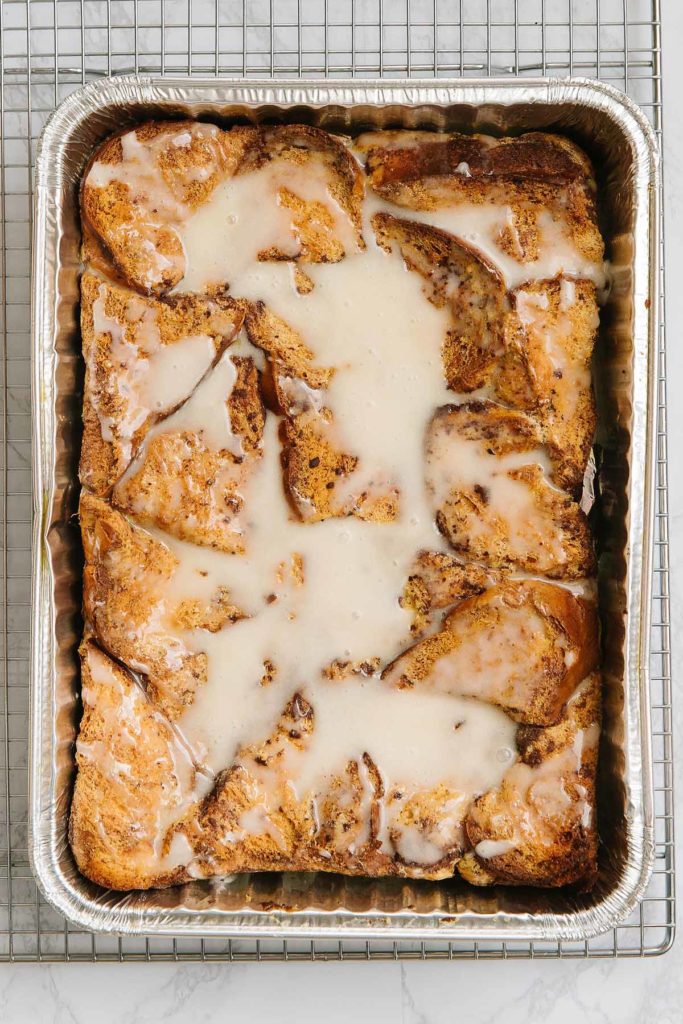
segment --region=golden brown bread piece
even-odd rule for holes
[[[387,523],[397,517],[399,505],[398,492],[381,481],[375,483],[371,478],[361,485],[354,486],[354,472],[361,463],[361,459],[343,452],[336,442],[334,420],[331,412],[323,408],[320,413],[311,410],[286,418],[284,425],[283,464],[287,491],[302,520],[310,524],[333,517],[353,515],[361,519]]]
[[[453,605],[467,598],[480,593],[499,579],[500,575],[475,564],[461,562],[451,555],[444,552],[430,551],[421,551],[414,562],[412,573],[409,579],[419,577],[429,598],[429,604],[431,609],[442,609]]]
[[[334,373],[334,368],[318,367],[313,360],[313,354],[296,330],[266,307],[262,302],[248,304],[245,321],[249,340],[264,351],[270,360],[270,386],[274,407],[285,417],[282,427],[284,482],[292,504],[303,521],[312,523],[332,517],[341,517],[352,514],[362,519],[384,522],[394,519],[398,512],[398,493],[382,481],[374,485],[371,478],[354,487],[353,473],[363,462],[357,455],[345,451],[339,439],[333,413],[325,404],[325,391]]]
[[[561,587],[537,581],[507,581],[462,602],[444,618],[442,630],[419,641],[384,670],[383,679],[397,687],[431,687],[453,695],[476,698],[500,706],[515,720],[523,723],[548,726],[557,722],[566,701],[581,680],[596,666],[598,658],[597,612],[595,606]]]
[[[243,551],[243,531],[240,515],[244,502],[241,490],[260,454],[265,415],[260,395],[257,370],[251,358],[225,355],[194,394],[177,416],[171,416],[146,438],[138,457],[114,488],[113,499],[115,505],[144,523],[151,523],[181,539],[232,553]],[[233,448],[217,447],[211,426],[212,418],[220,419],[216,403],[225,402]],[[221,372],[227,389],[215,399],[210,376]]]
[[[265,353],[272,365],[272,373],[276,383],[279,376],[301,381],[312,390],[323,389],[327,386],[334,372],[333,368],[315,366],[313,353],[306,345],[298,331],[273,312],[262,302],[246,303],[245,325],[250,342]]]
[[[179,538],[232,553],[243,551],[243,532],[239,517],[244,502],[239,492],[243,476],[241,464],[237,463],[229,451],[212,449],[193,431],[168,431],[150,438],[130,472],[114,489],[113,498],[115,505],[144,523],[152,524]]]
[[[295,260],[302,263],[337,262],[352,248],[364,249],[361,227],[361,207],[365,185],[362,170],[341,139],[312,126],[298,125],[260,126],[251,139],[238,170],[239,175],[253,173],[268,164],[278,165],[278,204],[291,212],[293,229],[298,243],[297,253],[284,252],[275,245],[259,254],[259,260]],[[339,223],[330,204],[301,194],[297,184],[296,172],[321,176],[332,199],[348,222],[348,227]]]
[[[265,421],[265,410],[262,402],[258,371],[252,357],[235,355],[230,358],[236,370],[235,379],[227,401],[229,422],[233,433],[239,440],[242,458],[257,456],[261,446]]]
[[[456,392],[469,392],[488,385],[503,402],[533,414],[553,455],[553,477],[558,484],[574,492],[581,484],[595,429],[596,417],[591,381],[590,366],[598,322],[595,284],[562,278],[532,282],[508,294],[499,274],[465,245],[441,229],[378,212],[371,220],[378,242],[388,251],[397,250],[408,269],[421,274],[426,297],[437,307],[449,307],[453,321],[444,339],[442,354],[447,385]]]
[[[149,428],[187,398],[203,375],[237,335],[244,318],[244,308],[229,297],[221,296],[208,300],[193,296],[184,296],[165,302],[145,297],[86,272],[81,279],[81,328],[84,360],[86,365],[83,411],[84,428],[79,473],[82,484],[97,494],[106,494],[123,473],[138,450]],[[190,345],[194,354],[183,374],[183,362],[174,370],[172,363],[182,350],[189,352]],[[172,384],[172,394],[162,394],[154,379],[160,377]]]
[[[437,307],[448,306],[452,314],[453,326],[447,331],[442,350],[445,376],[448,386],[455,391],[472,391],[489,382],[493,371],[504,355],[506,322],[510,309],[510,302],[500,275],[479,256],[441,229],[399,218],[387,213],[376,213],[371,220],[378,243],[389,252],[396,248],[409,269],[420,274],[424,280],[426,297]]]
[[[185,274],[185,255],[179,229],[189,214],[208,200],[220,181],[236,171],[246,146],[256,129],[240,126],[227,133],[212,125],[193,121],[176,122],[148,122],[109,138],[95,153],[84,173],[81,189],[81,220],[99,242],[122,277],[138,290],[148,294],[161,295],[179,283]]]
[[[416,558],[404,589],[400,604],[414,613],[411,630],[412,636],[419,636],[428,628],[438,610],[450,607],[469,597],[480,593],[493,584],[502,575],[472,563],[463,563],[453,556],[444,552],[430,551],[421,551]]]
[[[570,180],[591,178],[592,168],[584,152],[565,137],[539,132],[532,132],[517,136],[497,139],[486,135],[403,130],[383,131],[362,133],[355,141],[356,148],[366,155],[366,170],[374,187],[379,190],[418,180],[432,184],[443,178],[460,185],[460,179],[502,180],[508,183],[526,180],[551,182],[560,184]],[[464,172],[463,163],[467,164],[468,173]]]
[[[174,598],[168,593],[179,561],[163,543],[132,523],[101,498],[83,493],[80,505],[81,532],[85,557],[83,592],[85,615],[97,640],[109,653],[142,675],[151,698],[171,720],[176,719],[194,699],[195,691],[207,678],[206,654],[190,652],[182,638],[184,629],[204,628],[213,632],[243,616],[226,590],[219,590],[209,602],[199,600],[190,593],[182,598]]]
[[[70,817],[69,838],[79,870],[86,876],[104,887],[122,890],[174,884],[186,877],[182,868],[169,863],[166,867],[159,859],[166,830],[186,809],[188,791],[194,786],[195,770],[164,716],[150,702],[141,686],[128,671],[107,656],[92,640],[85,639],[81,647],[83,713],[76,752],[77,772]]]
[[[426,480],[434,504],[437,524],[459,556],[493,568],[516,569],[560,579],[577,579],[589,576],[596,567],[587,518],[573,498],[549,484],[544,468],[543,435],[534,421],[524,413],[513,411],[489,402],[472,402],[438,409],[429,427],[426,444]]]
[[[517,736],[520,760],[508,770],[500,786],[477,798],[465,819],[466,833],[472,848],[459,863],[458,870],[465,879],[479,886],[499,883],[553,887],[574,884],[590,890],[597,872],[597,832],[594,819],[596,770],[600,721],[600,675],[594,672],[580,686],[569,701],[559,722],[550,728],[522,727]]]
[[[491,382],[502,401],[531,413],[542,427],[545,443],[553,458],[553,478],[558,485],[572,491],[580,489],[593,440],[597,418],[591,379],[591,363],[598,325],[598,309],[595,285],[590,281],[562,279],[534,282],[516,290],[511,296],[516,314],[508,320],[505,356]]]
[[[371,189],[397,206],[420,211],[430,211],[462,204],[500,204],[510,211],[507,225],[501,228],[496,241],[506,254],[521,265],[538,260],[545,217],[550,217],[557,228],[587,261],[601,262],[604,257],[604,244],[598,229],[595,205],[595,184],[590,163],[582,151],[566,138],[542,133],[529,133],[513,139],[423,132],[395,132],[389,137],[384,133],[368,133],[357,140],[358,149],[366,153],[366,171]]]
[[[360,206],[365,189],[362,171],[341,140],[313,127],[297,125],[233,127],[229,132],[201,122],[148,122],[108,139],[92,158],[83,178],[81,193],[82,220],[92,241],[88,248],[108,255],[120,276],[143,293],[161,295],[180,284],[186,272],[186,256],[182,238],[183,225],[195,210],[209,201],[218,184],[233,176],[254,173],[269,165],[275,171],[272,186],[272,209],[266,204],[249,211],[251,216],[270,217],[276,205],[291,212],[292,243],[285,251],[276,243],[260,252],[258,259],[309,262],[337,262],[351,246],[362,249]],[[307,179],[320,179],[320,196],[300,194]],[[217,289],[229,282],[214,282]]]
[[[235,762],[219,775],[212,790],[196,809],[192,808],[185,821],[178,824],[177,830],[184,835],[192,851],[194,877],[210,876],[239,870],[278,870],[302,856],[298,846],[307,826],[305,808],[298,806],[281,766],[287,751],[300,749],[312,727],[312,709],[302,697],[295,695],[285,709],[272,734],[263,741],[239,751]]]

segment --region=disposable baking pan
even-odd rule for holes
[[[639,109],[617,90],[595,81],[565,79],[308,82],[239,82],[134,76],[97,81],[70,95],[52,116],[41,137],[35,175],[33,273],[33,459],[34,511],[29,844],[34,872],[47,900],[78,926],[104,932],[274,938],[513,939],[584,939],[614,927],[629,914],[647,884],[653,860],[653,807],[649,717],[648,657],[655,450],[655,302],[658,267],[658,154],[653,132]],[[147,119],[191,116],[225,125],[240,122],[300,122],[351,135],[372,128],[454,129],[505,134],[538,129],[566,133],[586,149],[596,165],[602,226],[612,267],[612,284],[604,309],[594,368],[600,423],[596,440],[596,503],[592,513],[599,549],[599,597],[603,637],[604,715],[598,786],[598,816],[601,839],[599,880],[592,893],[503,887],[476,889],[457,879],[436,883],[394,879],[372,880],[311,873],[243,874],[156,891],[122,894],[99,888],[78,873],[66,838],[80,708],[77,651],[81,630],[81,549],[76,518],[83,372],[78,321],[79,241],[78,182],[93,148],[112,132]]]

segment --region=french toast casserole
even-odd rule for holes
[[[81,183],[83,258],[81,321],[85,372],[80,517],[85,558],[81,720],[69,839],[80,871],[108,889],[141,889],[246,871],[319,871],[438,880],[458,874],[475,885],[592,886],[596,875],[595,781],[601,705],[594,551],[583,490],[596,421],[590,370],[605,270],[591,163],[568,138],[538,132],[507,138],[412,131],[375,131],[348,140],[305,125],[220,127],[197,121],[148,122],[108,139],[92,157]]]

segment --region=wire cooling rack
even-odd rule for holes
[[[208,0],[0,0],[0,141],[1,145],[0,202],[2,318],[0,322],[3,462],[0,472],[2,503],[2,676],[0,694],[0,960],[396,959],[602,957],[655,955],[669,949],[674,933],[674,873],[666,453],[665,363],[663,290],[660,285],[657,522],[653,588],[651,692],[656,811],[656,859],[653,880],[641,905],[624,925],[586,943],[389,943],[120,938],[93,935],[73,928],[41,900],[32,877],[27,852],[27,762],[31,512],[30,433],[30,257],[32,168],[36,142],[49,113],[76,87],[96,77],[128,72],[246,77],[529,75],[579,75],[596,77],[620,87],[642,106],[660,136],[662,124],[660,10],[656,0]]]

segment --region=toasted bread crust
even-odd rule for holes
[[[82,484],[98,495],[107,494],[135,456],[150,427],[174,408],[153,406],[144,388],[155,371],[154,357],[176,344],[200,336],[209,337],[214,357],[207,356],[207,369],[235,339],[244,319],[244,307],[225,295],[208,300],[194,296],[180,296],[168,302],[143,297],[128,289],[107,281],[88,271],[81,278],[81,333],[86,370],[83,409],[84,428],[79,473]],[[188,380],[188,389],[180,403],[189,396],[196,382]]]
[[[482,473],[494,472],[497,478],[513,481],[515,495],[525,495],[525,515],[508,511],[504,500],[492,505],[489,476],[454,485],[442,494],[434,493],[437,525],[460,557],[481,563],[493,569],[517,569],[557,579],[581,579],[589,576],[595,571],[595,560],[587,518],[577,503],[567,494],[549,485],[536,453],[543,446],[543,433],[529,416],[486,401],[439,408],[432,421],[427,436],[426,457],[433,474],[438,471],[439,460],[448,455],[449,446],[462,443],[478,445],[481,452],[486,453],[480,460]],[[529,452],[529,463],[506,468],[503,459],[511,454]]]
[[[439,178],[458,181],[463,176],[462,165],[466,162],[469,174],[464,177],[488,181],[502,179],[509,183],[521,180],[543,181],[562,183],[573,180],[585,181],[593,172],[586,155],[566,138],[538,132],[527,133],[519,137],[496,139],[485,136],[414,131],[386,132],[365,133],[358,140],[358,148],[367,154],[366,169],[376,189],[387,188],[394,183]]]
[[[83,222],[111,260],[121,277],[144,294],[162,295],[180,282],[185,272],[185,257],[177,223],[186,214],[206,202],[221,180],[235,172],[255,129],[240,127],[224,133],[214,126],[192,121],[181,122],[148,122],[109,138],[95,153],[83,176],[81,187],[81,214]],[[137,156],[140,169],[131,182],[118,177],[116,167],[126,172]],[[127,158],[125,146],[133,150]]]
[[[190,652],[181,639],[180,630],[174,627],[174,609],[167,606],[164,590],[176,571],[177,560],[166,546],[138,527],[131,524],[105,501],[92,495],[83,494],[80,505],[81,532],[85,556],[84,577],[84,612],[100,645],[120,661],[142,674],[150,695],[162,711],[172,720],[178,718],[194,698],[197,688],[207,680],[207,660],[205,655]]]
[[[595,204],[595,184],[590,163],[584,154],[566,138],[533,132],[514,139],[495,139],[454,134],[437,136],[427,132],[416,132],[381,143],[376,133],[360,138],[360,147],[366,151],[366,171],[370,188],[397,206],[415,210],[433,210],[464,202],[478,204],[503,203],[510,209],[512,222],[507,238],[501,239],[509,256],[523,263],[537,259],[540,233],[538,216],[548,210],[575,246],[588,259],[598,261],[604,259],[604,245],[598,228]]]
[[[185,764],[166,719],[147,699],[130,672],[107,656],[93,641],[86,638],[81,647],[82,692],[84,707],[76,753],[78,769],[71,809],[69,839],[78,867],[84,875],[104,887],[123,890],[175,884],[188,878],[182,867],[175,867],[160,871],[156,847],[159,840],[158,818],[182,813],[185,778],[180,772],[181,766],[191,775],[191,767]],[[105,751],[106,757],[97,756],[98,751]]]
[[[501,707],[517,722],[549,727],[558,721],[567,700],[578,684],[596,665],[598,656],[597,613],[594,605],[562,588],[537,581],[510,581],[493,587],[463,601],[445,617],[441,631],[422,640],[386,668],[382,677],[400,687],[435,687],[443,692],[486,700]]]
[[[517,736],[521,759],[509,770],[500,787],[485,794],[476,800],[465,821],[467,837],[473,848],[457,865],[461,875],[474,884],[503,884],[557,887],[572,884],[589,889],[594,881],[597,868],[597,832],[594,821],[595,783],[600,716],[600,676],[595,672],[578,688],[557,725],[544,729],[523,728]]]

